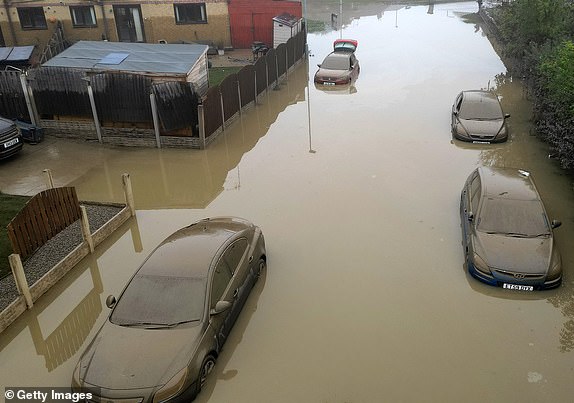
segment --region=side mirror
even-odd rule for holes
[[[458,111],[455,109],[453,109],[453,113],[456,117],[458,115]]]
[[[467,216],[468,221],[471,222],[473,221],[474,217],[473,213],[471,212],[469,212]]]
[[[317,64],[317,67],[321,68],[321,64]]]
[[[221,300],[216,303],[216,304],[215,308],[211,310],[210,314],[212,315],[216,315],[221,313],[227,310],[232,306],[231,302],[227,301]]]
[[[115,297],[113,295],[109,295],[106,299],[106,306],[111,309],[112,308],[115,306],[116,302],[117,302]]]
[[[560,227],[563,224],[560,221],[556,220],[552,220],[551,225],[552,229]]]
[[[511,115],[507,113],[507,114],[504,115],[504,117],[505,119],[510,118]]]

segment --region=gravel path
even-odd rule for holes
[[[72,224],[58,234],[41,247],[23,263],[24,269],[28,283],[32,285],[83,241],[80,220],[78,220]],[[121,207],[114,206],[96,205],[85,204],[91,232],[93,233],[110,220],[121,211]],[[17,298],[18,292],[12,274],[0,280],[0,312],[4,309]]]

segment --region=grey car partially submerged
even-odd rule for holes
[[[508,139],[508,130],[505,120],[511,116],[504,113],[497,95],[489,91],[477,90],[472,90],[468,91],[463,91],[458,94],[452,107],[451,126],[452,135],[459,140],[477,143],[492,143],[503,142]]]
[[[215,363],[216,359],[254,284],[266,266],[265,241],[260,228],[243,219],[226,217],[203,220],[177,231],[162,242],[146,259],[128,283],[118,300],[110,295],[105,303],[113,309],[108,318],[80,358],[72,376],[72,390],[94,394],[93,401],[120,402],[189,402],[199,393]]]
[[[529,172],[517,169],[503,168],[488,168],[482,167],[473,171],[468,178],[461,193],[460,210],[465,257],[467,268],[472,276],[488,284],[514,290],[528,291],[558,287],[562,280],[562,269],[561,258],[553,236],[553,230],[562,224],[558,221],[550,221],[548,217],[541,199]]]

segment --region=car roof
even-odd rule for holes
[[[223,217],[203,220],[177,231],[164,240],[150,255],[138,271],[137,275],[146,275],[197,278],[206,278],[208,274],[213,259],[221,248],[235,235],[249,228],[252,224],[244,220],[232,218]]]
[[[332,52],[326,56],[325,60],[329,58],[330,59],[349,59],[353,52],[334,51]]]
[[[516,200],[540,200],[540,197],[529,172],[523,170],[511,168],[480,167],[478,171],[481,178],[483,193],[483,197],[511,199]]]
[[[480,90],[469,90],[465,91],[462,91],[463,95],[463,99],[465,103],[476,102],[486,102],[490,101],[494,102],[499,103],[497,95],[492,92],[488,91]]]

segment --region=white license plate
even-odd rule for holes
[[[327,86],[331,86],[336,84],[332,82],[331,82],[324,82],[323,84]]]
[[[504,283],[503,286],[503,288],[512,290],[527,291],[533,291],[534,289],[534,287],[533,286],[529,286],[512,284]]]
[[[5,143],[4,144],[4,148],[7,148],[14,145],[19,143],[19,139],[18,138],[14,138],[14,139],[9,141]]]
[[[490,144],[490,142],[488,141],[474,141],[471,143],[476,144]]]

